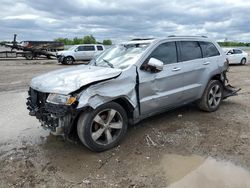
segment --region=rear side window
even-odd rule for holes
[[[93,46],[83,46],[83,51],[95,51],[95,47]]]
[[[238,49],[234,49],[234,54],[241,54],[242,52],[242,51]]]
[[[101,46],[97,46],[97,49],[100,51],[104,50],[103,49],[103,47]]]
[[[176,46],[175,42],[168,42],[160,45],[151,53],[150,58],[152,58],[152,57],[162,61],[165,64],[169,64],[178,62],[177,61],[177,55]]]
[[[204,42],[199,42],[202,49],[203,55],[203,57],[211,57],[220,55],[219,51],[218,50],[213,43],[209,42],[206,42],[202,41]]]
[[[181,48],[181,61],[188,61],[190,60],[202,58],[202,54],[201,49],[198,42],[194,41],[182,41],[180,42]]]

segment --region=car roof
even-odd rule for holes
[[[104,45],[102,44],[80,44],[76,45],[73,45],[77,47],[80,46],[90,46],[88,45],[92,46],[91,45],[97,46],[95,45],[102,46]]]
[[[205,36],[182,36],[170,35],[170,36],[163,38],[139,38],[133,39],[130,41],[123,42],[120,44],[144,44],[151,43],[159,41],[171,40],[175,39],[173,40],[191,40],[212,41],[212,40]]]

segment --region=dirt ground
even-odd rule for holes
[[[225,187],[250,188],[250,65],[240,66],[231,66],[229,74],[230,84],[242,88],[238,96],[232,97],[224,101],[219,110],[213,113],[200,112],[193,104],[149,118],[130,128],[125,138],[119,146],[106,152],[98,153],[91,152],[79,143],[67,141],[60,137],[56,137],[41,128],[38,121],[34,118],[29,116],[25,104],[26,94],[29,80],[34,76],[48,71],[67,67],[56,63],[55,60],[35,60],[31,61],[23,60],[0,60],[0,128],[0,187],[128,187],[132,188],[147,187],[193,187],[209,187],[218,188]]]

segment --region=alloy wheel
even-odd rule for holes
[[[220,86],[218,85],[214,85],[210,90],[208,97],[208,103],[211,108],[216,108],[220,103],[222,96],[222,91]]]
[[[96,144],[107,145],[115,141],[119,136],[122,130],[123,124],[123,119],[120,113],[117,111],[113,109],[105,109],[97,114],[93,119],[91,126],[91,136],[94,142],[98,143]]]

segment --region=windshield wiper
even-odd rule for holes
[[[108,61],[108,60],[103,59],[104,62],[112,68],[114,68],[113,64]]]

